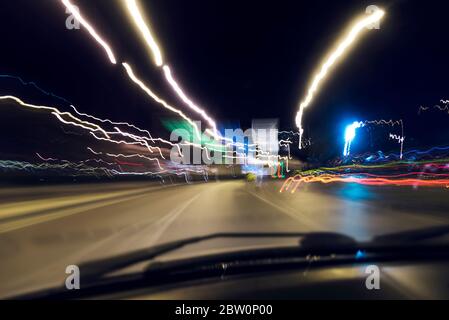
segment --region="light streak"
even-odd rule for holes
[[[444,187],[449,186],[449,174],[440,174],[418,173],[414,172],[412,173],[402,174],[391,176],[387,176],[367,174],[361,174],[363,177],[357,177],[352,174],[344,174],[340,175],[330,174],[325,174],[317,176],[305,176],[297,175],[286,180],[280,190],[281,193],[290,190],[292,194],[296,191],[300,184],[305,183],[321,183],[326,184],[338,182],[347,183],[354,183],[372,186],[381,186],[385,185],[400,186]],[[424,179],[412,178],[418,174],[422,176],[429,176],[438,179],[426,180]]]
[[[133,142],[122,140],[115,140],[111,139],[111,133],[109,133],[104,129],[98,125],[81,119],[75,116],[68,112],[62,112],[56,108],[47,106],[30,104],[23,101],[21,99],[14,96],[0,96],[0,100],[12,100],[20,105],[28,108],[40,110],[44,110],[49,112],[53,115],[61,122],[68,125],[73,125],[81,128],[86,130],[96,139],[100,141],[106,141],[117,144],[138,145],[144,146],[152,153],[152,148],[145,139],[147,137],[140,137],[122,132],[118,127],[114,127],[117,133],[130,138],[134,140]],[[104,137],[99,136],[95,133],[98,131],[104,135]],[[160,155],[163,157],[161,151],[159,147],[154,147],[159,150]],[[68,121],[63,118],[66,117],[70,118],[73,121]],[[102,120],[93,116],[89,117],[100,120]],[[164,141],[162,138],[160,141]],[[158,160],[159,167],[160,165]]]
[[[107,54],[109,59],[112,64],[116,64],[118,62],[117,61],[110,47],[98,34],[95,30],[86,20],[79,12],[73,4],[71,4],[69,0],[61,0],[61,1],[70,12],[75,18],[75,19],[79,21],[83,27],[85,27],[93,38],[103,47]]]
[[[81,116],[87,117],[100,122],[104,123],[108,123],[114,125],[124,125],[132,128],[142,133],[143,133],[147,134],[150,140],[153,141],[153,140],[152,136],[148,130],[145,130],[127,122],[115,122],[109,119],[102,119],[85,113],[79,112],[75,106],[71,105],[70,106],[75,112],[77,114]]]
[[[122,165],[130,166],[135,167],[143,167],[143,164],[142,163],[138,163],[126,162],[120,160],[116,160],[117,164]]]
[[[142,33],[154,56],[155,62],[158,67],[162,67],[163,63],[162,55],[158,46],[143,18],[135,1],[133,0],[125,0],[127,7],[137,26]],[[184,93],[172,76],[168,66],[164,66],[164,74],[167,81],[182,100],[193,110],[200,114],[211,126],[213,130],[207,129],[205,132],[221,139],[226,139],[220,136],[216,129],[215,122],[207,115],[205,111],[194,104]],[[179,110],[171,106],[155,94],[139,79],[135,75],[131,67],[125,61],[122,64],[131,80],[135,83],[146,93],[157,102],[161,104],[167,109],[177,114],[189,122],[195,129],[195,131],[200,138],[201,134],[198,128],[192,120]],[[87,28],[89,32],[105,49],[112,63],[116,64],[116,60],[108,44],[103,40],[89,23],[88,23],[68,0],[61,0],[63,3],[80,23]]]
[[[165,108],[177,114],[187,121],[195,130],[199,138],[201,138],[201,134],[195,122],[189,118],[181,111],[175,108],[170,105],[165,101],[160,98],[147,87],[140,79],[136,77],[133,70],[129,64],[125,62],[126,63],[122,63],[122,64],[131,80],[135,83],[149,96],[154,100],[160,104]]]
[[[41,160],[46,161],[58,161],[58,159],[52,158],[46,158],[42,157],[39,153],[36,152],[36,154]]]
[[[365,120],[364,125],[370,124],[381,125],[388,125],[393,127],[393,126],[397,125],[401,126],[401,136],[390,134],[390,139],[397,139],[401,146],[400,149],[400,159],[404,158],[403,157],[403,145],[405,140],[404,133],[404,124],[402,119],[399,120],[378,120],[366,121]]]
[[[343,154],[344,156],[348,156],[350,153],[351,144],[354,139],[356,135],[356,129],[357,129],[364,126],[363,122],[358,122],[356,121],[346,127],[345,132],[345,142]]]
[[[97,177],[104,175],[110,177],[114,175],[154,175],[161,177],[159,174],[163,173],[181,175],[186,176],[186,182],[189,183],[187,175],[184,171],[190,171],[204,174],[204,170],[196,171],[195,170],[183,169],[172,171],[168,171],[163,169],[160,164],[159,159],[137,154],[128,155],[107,153],[106,155],[127,158],[136,157],[156,162],[161,171],[155,173],[147,171],[138,173],[134,172],[120,172],[114,169],[110,169],[102,167],[93,167],[86,164],[89,162],[103,163],[112,166],[118,166],[120,169],[120,163],[113,163],[107,162],[101,159],[89,159],[77,162],[72,162],[68,160],[60,160],[55,158],[45,157],[40,153],[36,153],[37,157],[46,163],[34,164],[26,162],[6,160],[0,160],[0,169],[5,170],[24,170],[28,171],[39,170],[68,170],[69,176],[76,176],[93,175]],[[89,131],[90,134],[98,140],[112,142],[117,144],[138,145],[149,146],[145,140],[154,140],[160,141],[159,138],[153,139],[146,136],[140,137],[122,132],[116,126],[115,128],[118,132],[109,133],[98,125],[81,119],[68,112],[63,112],[54,107],[30,104],[25,102],[19,98],[14,96],[0,96],[0,100],[11,100],[19,105],[30,109],[46,111],[55,116],[62,123],[76,126]],[[131,142],[123,140],[116,141],[111,139],[109,134],[119,134],[131,138],[136,141]],[[77,112],[78,115],[87,116],[102,122],[110,122],[95,117]],[[98,130],[105,137],[97,136]]]
[[[102,175],[111,176],[110,169],[105,168],[101,167],[95,167],[87,166],[84,162],[76,163],[66,161],[62,164],[48,163],[48,162],[37,164],[22,161],[4,160],[0,160],[0,169],[7,171],[17,170],[24,171],[32,171],[63,170],[69,170],[70,175],[73,176],[92,175],[97,176]]]
[[[89,162],[103,163],[110,166],[116,166],[116,163],[107,162],[101,159],[88,159],[80,161],[79,161],[76,163],[72,162],[68,160],[52,158],[46,158],[42,156],[38,153],[35,154],[42,160],[48,162],[54,162],[58,161],[63,163],[66,165],[74,165],[72,164],[80,165],[85,164]]]
[[[32,86],[45,95],[53,97],[58,99],[68,104],[74,111],[78,116],[89,118],[99,122],[114,125],[126,126],[136,130],[148,136],[149,137],[139,137],[152,142],[160,142],[168,144],[172,146],[174,145],[168,141],[161,138],[153,138],[150,132],[147,130],[142,129],[130,123],[126,122],[116,122],[109,119],[102,119],[89,114],[80,112],[71,102],[66,99],[51,92],[47,91],[43,89],[34,82],[27,82],[21,78],[17,76],[9,75],[0,75],[0,78],[10,78],[18,80],[22,85],[27,86],[29,85]],[[160,147],[149,147],[152,148],[156,148],[160,151]],[[134,139],[138,136],[133,135]],[[108,134],[113,134],[112,132],[108,132]],[[122,131],[116,129],[120,132]]]
[[[100,131],[104,135],[109,138],[109,136],[106,131],[97,125],[80,119],[67,112],[60,112],[57,108],[46,106],[41,105],[37,105],[26,103],[19,98],[11,95],[7,95],[5,96],[0,96],[0,100],[12,100],[16,102],[21,106],[33,109],[40,110],[50,111],[51,115],[52,114],[65,124],[68,124],[80,127],[91,132]],[[76,122],[64,120],[62,116],[67,116]]]
[[[163,62],[159,47],[157,45],[148,27],[145,23],[136,3],[134,0],[126,1],[128,9],[132,15],[136,24],[141,31],[147,43],[150,47],[154,55],[156,64],[158,66],[162,66]],[[171,111],[176,113],[189,122],[196,130],[199,137],[200,135],[199,130],[190,118],[185,115],[179,110],[171,106],[152,92],[141,80],[137,78],[129,65],[125,62],[122,64],[125,68],[129,77],[144,91],[157,102],[163,105],[163,106]],[[117,62],[111,49],[107,43],[103,40],[89,23],[88,23],[68,0],[61,0],[62,2],[80,23],[86,28],[96,41],[100,43],[106,51],[110,60],[114,65]],[[181,98],[185,101],[189,101],[187,104],[194,110],[205,116],[205,112],[201,110],[190,101],[182,92],[182,91],[173,78],[169,82]],[[167,66],[164,70],[166,77],[171,74]],[[206,119],[209,123],[212,119],[206,115]],[[214,124],[213,128],[216,135],[216,127]]]
[[[435,151],[444,151],[449,152],[449,146],[444,146],[446,147],[433,147],[427,150],[422,151],[418,150],[412,150],[408,151],[403,155],[408,155],[412,154],[423,155],[430,154]]]
[[[314,77],[305,97],[300,104],[296,117],[296,124],[299,130],[299,148],[301,148],[302,137],[304,130],[302,126],[302,120],[304,109],[310,105],[315,95],[318,91],[322,82],[326,77],[331,69],[335,64],[343,55],[360,35],[362,34],[362,31],[367,29],[367,27],[381,20],[385,13],[384,11],[379,9],[370,15],[361,19],[362,20],[357,21],[350,31],[337,46],[336,50],[332,52],[321,67],[319,72]]]
[[[66,112],[61,113],[55,112],[51,112],[59,121],[65,124],[69,125],[73,125],[90,131],[95,131],[97,130],[92,130],[90,127],[83,124],[73,123],[75,122],[65,120],[63,117],[63,115],[67,115],[70,117],[72,117],[72,115]],[[102,129],[96,129],[101,131],[108,137],[109,137],[107,133]]]
[[[290,131],[280,131],[277,133],[281,136],[286,135],[292,135],[294,140],[295,136],[298,136],[298,139],[300,135],[298,132]],[[306,139],[302,138],[301,143],[302,148],[306,148],[307,146],[311,146],[312,144],[311,138]]]
[[[154,143],[153,139],[149,139],[146,137],[142,137],[132,134],[121,131],[118,127],[114,127],[114,128],[117,132],[119,134],[132,139],[139,142],[142,142],[145,147],[152,153],[153,151],[153,149],[157,149],[159,152],[160,157],[163,159],[165,159],[165,157],[163,156],[161,148],[157,147],[153,147],[148,144],[148,140],[153,141]],[[114,133],[110,133],[108,134],[112,134]]]
[[[163,66],[164,75],[167,81],[183,102],[187,104],[189,108],[200,114],[209,124],[213,129],[206,129],[205,132],[213,136],[226,141],[231,140],[221,136],[216,128],[214,120],[202,109],[193,103],[185,94],[172,76],[170,69],[167,65],[163,65],[163,61],[161,51],[144,20],[135,1],[133,0],[125,0],[127,7],[137,26],[141,32],[146,42],[149,46],[153,54],[157,67]],[[131,67],[128,63],[124,62],[122,64],[131,80],[135,83],[148,95],[154,100],[165,108],[177,114],[190,123],[195,130],[197,135],[201,140],[201,133],[196,124],[181,111],[173,107],[160,98],[145,85],[134,73]],[[71,3],[67,0],[61,0],[63,3],[80,23],[87,28],[89,32],[105,49],[112,63],[116,64],[116,60],[109,46],[98,34],[94,29],[81,15]],[[93,132],[93,136],[98,138]],[[61,117],[57,117],[62,121]],[[106,140],[110,137],[101,140]]]
[[[202,109],[193,103],[191,99],[187,97],[176,81],[174,79],[171,73],[170,68],[166,65],[164,65],[163,68],[164,74],[167,80],[177,94],[182,100],[185,104],[186,104],[193,110],[202,116],[208,123],[212,128],[213,130],[213,134],[214,136],[218,136],[218,134],[215,121],[208,115],[207,114],[204,109]]]
[[[34,82],[27,82],[20,77],[12,75],[0,75],[0,78],[8,78],[18,80],[22,85],[27,86],[32,86],[39,91],[44,94],[48,96],[53,97],[62,101],[63,101],[68,104],[71,104],[71,102],[66,99],[51,92],[49,92],[45,90],[40,87]]]
[[[436,105],[432,108],[437,109],[440,111],[445,112],[449,114],[449,100],[440,100],[441,103],[445,105],[444,106]],[[426,111],[427,111],[431,108],[429,107],[420,106],[418,112],[418,114],[421,114],[421,112]]]
[[[155,161],[160,169],[163,170],[163,169],[160,164],[159,159],[155,158],[151,158],[140,154],[132,154],[128,155],[122,154],[117,154],[98,152],[93,150],[92,148],[88,147],[87,149],[96,155],[106,155],[110,157],[118,158],[122,157],[123,158],[133,158],[138,157],[138,158],[147,160],[151,161]]]
[[[174,91],[183,102],[192,110],[199,114],[211,127],[213,131],[205,131],[216,137],[220,137],[217,130],[215,121],[207,114],[205,110],[196,105],[184,92],[173,76],[169,66],[164,64],[161,51],[156,41],[143,17],[135,0],[124,0],[127,8],[135,24],[140,31],[145,41],[152,53],[154,61],[157,67],[162,67],[165,78]]]
[[[124,140],[114,140],[109,138],[105,138],[97,136],[94,132],[90,132],[90,133],[95,139],[103,141],[107,141],[115,144],[119,144],[134,145],[138,145],[145,146],[145,143],[141,141],[135,141],[131,142]]]
[[[118,132],[109,132],[110,135],[115,134],[119,134],[132,139],[136,141],[140,141],[141,142],[150,150],[150,148],[154,148],[158,150],[160,155],[162,159],[166,159],[165,158],[162,153],[162,151],[160,147],[153,147],[149,146],[147,142],[149,141],[154,142],[160,142],[177,148],[178,150],[179,155],[182,156],[182,152],[179,144],[175,144],[169,141],[162,138],[153,138],[141,137],[133,134],[127,133],[123,131],[116,127],[114,129]]]
[[[279,133],[278,131],[279,135],[283,134],[298,135],[298,136],[301,135],[297,132],[291,131],[279,131]]]
[[[390,133],[389,137],[392,139],[397,140],[400,145],[401,145],[400,152],[400,159],[404,158],[403,157],[403,146],[405,139],[405,137]]]
[[[382,119],[380,120],[368,120],[363,122],[364,125],[372,124],[377,125],[387,125],[391,126],[400,125],[402,128],[403,126],[403,121],[402,119],[398,120],[386,120]]]
[[[414,162],[406,161],[396,161],[388,163],[383,164],[371,165],[355,164],[351,165],[346,165],[334,167],[325,167],[318,169],[302,172],[302,175],[307,175],[320,173],[324,172],[351,171],[362,169],[366,170],[385,169],[398,169],[404,167],[411,167],[431,165],[436,166],[440,166],[440,163],[449,163],[449,157],[444,159],[435,159],[418,161]]]
[[[110,47],[98,34],[92,26],[88,23],[68,0],[61,0],[62,2],[67,8],[81,24],[85,27],[98,43],[100,43],[106,51],[110,60],[113,64],[117,63],[116,59]],[[140,80],[135,76],[130,66],[126,63],[122,63],[126,70],[128,75],[136,84],[156,101],[171,111],[176,113],[185,119],[194,126],[199,136],[200,134],[198,129],[191,119],[186,116],[180,111],[169,105],[164,101],[158,97]],[[152,49],[155,54],[156,59],[156,63],[162,65],[162,59],[157,44]],[[130,1],[129,3],[131,10],[138,10],[137,6],[134,1]],[[147,29],[149,34],[155,45],[154,40],[149,32],[148,27]],[[140,16],[141,20],[143,21],[142,17]]]
[[[430,107],[428,107],[420,106],[418,110],[418,116],[419,114],[420,116],[421,112],[426,111],[430,109]]]
[[[125,0],[126,5],[136,25],[142,34],[142,36],[152,52],[155,64],[159,67],[163,65],[163,60],[162,56],[161,51],[150,31],[149,27],[145,22],[142,16],[135,0]]]

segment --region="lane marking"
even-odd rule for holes
[[[160,219],[153,222],[149,224],[140,231],[140,233],[144,233],[143,229],[151,229],[155,228],[156,230],[151,237],[144,239],[145,247],[156,245],[159,239],[179,216],[189,205],[200,197],[202,193],[200,193],[188,200],[179,206],[175,208],[170,211]],[[126,246],[129,247],[132,243],[141,242],[141,239],[135,240],[137,239],[133,239],[126,243],[122,241],[122,247]]]
[[[8,219],[36,213],[37,214],[42,211],[51,210],[55,210],[71,206],[94,201],[99,201],[116,197],[124,196],[141,192],[152,190],[159,187],[152,186],[133,190],[109,192],[106,193],[102,192],[92,195],[92,194],[72,196],[49,198],[34,200],[15,202],[0,205],[0,220]]]
[[[112,205],[118,203],[125,201],[132,200],[146,195],[144,194],[137,195],[132,195],[118,199],[114,200],[104,200],[98,203],[91,204],[81,204],[75,208],[65,209],[64,208],[59,211],[45,214],[38,214],[38,216],[32,217],[22,218],[18,220],[4,223],[0,224],[0,234],[24,228],[55,220],[77,214],[94,209]]]
[[[252,192],[247,190],[247,192],[256,198],[265,203],[273,207],[292,218],[305,225],[311,230],[309,231],[325,231],[328,229],[320,227],[317,223],[316,223],[306,217],[299,217],[299,216],[295,214],[290,212],[289,210],[278,205],[269,200],[262,197]]]
[[[154,186],[149,188],[140,189],[118,195],[111,196],[92,201],[82,202],[77,205],[75,204],[69,206],[58,208],[54,208],[49,212],[31,212],[26,214],[30,216],[24,217],[19,215],[14,221],[6,222],[2,223],[0,218],[0,234],[28,227],[62,218],[94,209],[112,205],[118,203],[135,199],[144,196],[150,192],[157,191],[176,186],[178,185],[172,185],[159,187]],[[111,198],[117,198],[115,199],[108,200]]]
[[[33,273],[30,273],[21,277],[18,281],[15,281],[12,287],[8,288],[8,292],[12,292],[16,294],[42,289],[42,285],[35,284],[30,288],[28,284],[33,280],[40,278],[44,280],[51,271],[57,272],[59,265],[64,265],[70,262],[74,264],[84,262],[86,257],[105,246],[115,245],[114,241],[121,240],[127,233],[132,232],[136,225],[140,224],[141,222],[138,223],[126,226],[116,233],[104,239],[103,239],[88,247],[80,250],[68,256],[64,256],[63,259],[58,259],[58,261],[52,260],[52,264],[47,266],[47,268],[42,268]],[[201,192],[181,205],[165,214],[160,218],[149,223],[147,227],[156,227],[154,226],[162,223],[162,226],[158,232],[152,237],[153,241],[157,241],[158,239],[181,213],[194,201],[203,193]],[[60,284],[57,279],[50,280],[56,285]],[[65,276],[62,272],[61,282]],[[150,247],[153,244],[146,244],[146,247]],[[22,287],[26,285],[26,290]],[[108,257],[109,255],[104,256]]]

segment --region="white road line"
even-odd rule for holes
[[[195,196],[180,206],[176,208],[169,213],[169,217],[167,221],[160,227],[159,227],[157,231],[153,236],[151,240],[151,244],[155,244],[159,239],[162,235],[169,227],[178,217],[185,209],[201,195],[201,193],[200,193]]]
[[[325,229],[317,224],[317,223],[303,216],[301,217],[278,205],[269,200],[262,197],[250,191],[248,191],[248,193],[267,204],[273,207],[292,218],[305,225],[309,228],[309,231],[325,231]]]

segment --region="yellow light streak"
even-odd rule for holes
[[[112,64],[116,64],[117,62],[112,50],[107,42],[103,40],[90,24],[87,21],[79,12],[75,6],[68,0],[61,0],[61,1],[69,11],[75,18],[77,20],[81,23],[82,26],[86,28],[90,35],[102,46],[106,52]]]
[[[299,130],[299,147],[301,150],[302,144],[302,137],[303,133],[302,120],[304,109],[310,105],[314,97],[320,88],[320,84],[324,81],[331,69],[335,64],[344,54],[361,34],[365,30],[371,25],[375,24],[383,18],[385,14],[385,11],[379,9],[370,15],[357,21],[346,36],[341,40],[337,47],[326,60],[321,67],[319,72],[315,75],[304,99],[300,104],[296,117],[296,124]]]
[[[154,100],[160,104],[165,108],[177,114],[187,121],[194,128],[197,135],[201,142],[201,135],[200,131],[195,122],[188,117],[181,111],[175,108],[170,105],[165,101],[160,98],[149,88],[135,75],[133,70],[128,63],[124,62],[122,64],[131,80],[135,83],[149,96]]]
[[[149,47],[153,55],[155,64],[159,67],[163,65],[163,60],[162,56],[161,51],[154,38],[152,35],[150,30],[148,26],[145,22],[135,0],[125,0],[125,3],[131,16],[132,16],[133,20],[140,31],[145,41]]]

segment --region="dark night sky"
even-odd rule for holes
[[[219,121],[240,121],[245,128],[253,118],[280,118],[281,129],[292,129],[298,103],[319,63],[351,20],[373,3],[386,9],[387,15],[379,30],[368,32],[326,82],[317,98],[307,111],[304,120],[306,131],[312,138],[320,152],[328,148],[333,152],[340,152],[344,125],[355,120],[404,119],[408,147],[422,147],[443,144],[447,141],[449,115],[433,111],[418,117],[417,112],[420,105],[434,106],[441,99],[449,99],[449,88],[446,75],[449,71],[449,27],[447,23],[448,1],[332,1],[180,0],[143,0],[148,19],[161,47],[165,59],[189,96]],[[85,112],[119,121],[129,121],[162,135],[159,118],[172,117],[132,85],[121,67],[111,65],[104,52],[85,30],[70,31],[65,28],[65,9],[59,1],[45,0],[1,1],[0,10],[2,49],[0,53],[0,74],[17,75],[28,81],[34,81],[44,88],[68,99]],[[151,56],[120,2],[108,0],[73,1],[104,38],[108,40],[119,60],[131,63],[138,74],[160,95],[175,105],[180,105],[163,80],[162,73],[152,65]],[[34,102],[45,102],[30,89],[25,89],[9,80],[0,79],[0,93],[32,97]],[[385,148],[395,148],[390,142]],[[374,150],[385,146],[373,145]]]

